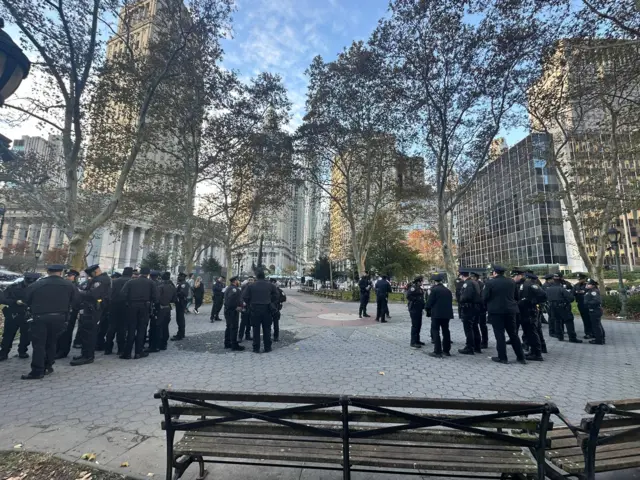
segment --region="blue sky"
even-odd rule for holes
[[[327,60],[331,60],[354,40],[366,40],[387,11],[388,0],[237,0],[233,21],[233,38],[222,42],[225,52],[224,65],[228,68],[237,70],[244,79],[265,71],[281,74],[289,93],[290,99],[293,103],[292,127],[299,125],[303,116],[307,80],[304,73],[314,56],[321,55]],[[19,138],[22,134],[37,135],[34,125],[30,123],[21,127],[9,128],[0,125],[0,130],[11,138]],[[527,134],[520,130],[506,134],[509,146],[513,145]],[[16,27],[9,25],[7,31],[14,39],[18,38]],[[28,80],[20,89],[30,88]]]

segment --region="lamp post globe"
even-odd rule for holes
[[[29,60],[20,48],[3,29],[4,27],[4,21],[0,17],[0,107],[7,98],[15,92],[23,80],[28,76],[31,64]]]
[[[618,243],[619,243],[621,232],[614,227],[611,227],[607,232],[608,240],[609,238],[610,243],[614,245]]]

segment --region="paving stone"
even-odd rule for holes
[[[116,429],[112,429],[86,441],[79,445],[65,452],[66,455],[79,458],[86,453],[92,453],[96,454],[96,459],[102,464],[107,464],[118,456],[122,455],[148,438],[134,433]]]

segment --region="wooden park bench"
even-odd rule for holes
[[[550,416],[559,412],[553,404],[525,402],[345,396],[187,391],[162,390],[154,396],[162,401],[160,410],[164,417],[162,424],[167,440],[167,480],[180,478],[191,463],[199,463],[199,479],[206,477],[205,463],[238,464],[342,471],[344,480],[349,480],[352,472],[400,473],[412,475],[446,475],[460,476],[465,472],[474,474],[473,478],[504,478],[528,474],[528,478],[544,478],[545,452],[549,445],[547,434],[552,427]],[[176,438],[177,432],[185,432],[181,439]]]
[[[546,453],[548,459],[557,467],[567,474],[554,475],[552,471],[547,474],[552,478],[574,476],[581,479],[594,480],[597,473],[640,467],[640,399],[613,400],[590,402],[585,405],[585,412],[593,416],[582,419],[578,428],[560,415],[568,426],[549,433],[551,448]]]

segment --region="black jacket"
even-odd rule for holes
[[[479,284],[471,279],[466,279],[462,285],[460,291],[458,301],[461,304],[467,304],[474,305],[482,303],[481,296],[481,290]]]
[[[375,285],[376,297],[378,299],[387,299],[389,294],[392,290],[390,283],[386,280],[382,279],[377,281]]]
[[[220,298],[224,295],[223,291],[225,286],[222,282],[216,281],[213,286],[212,289],[213,296],[216,297]]]
[[[254,305],[271,305],[275,310],[279,299],[279,294],[276,285],[266,280],[260,279],[248,285],[242,294],[244,302],[250,307]]]
[[[358,284],[361,296],[362,295],[369,295],[371,291],[371,280],[367,277],[362,277],[359,282]]]
[[[133,279],[126,283],[122,290],[121,294],[127,304],[140,303],[156,303],[158,296],[156,283],[150,279],[144,276],[140,276],[140,277]]]
[[[585,303],[585,295],[587,294],[586,283],[585,281],[578,281],[573,287],[573,292],[576,302],[579,306],[583,306]]]
[[[546,290],[548,301],[551,304],[561,304],[570,305],[574,299],[574,295],[572,291],[567,289],[562,283],[554,282],[548,286]]]
[[[420,284],[413,283],[407,287],[406,297],[408,302],[408,310],[420,311],[425,308],[425,293]]]
[[[242,306],[243,302],[242,298],[243,292],[241,288],[233,285],[229,285],[226,289],[224,293],[224,307],[225,311],[233,311]]]
[[[111,301],[113,304],[122,303],[124,302],[124,298],[121,295],[122,290],[126,283],[133,278],[129,275],[123,276],[116,279],[112,280]]]
[[[59,276],[52,275],[33,283],[27,288],[25,296],[25,302],[30,308],[32,315],[60,313],[61,314],[68,314],[75,303],[79,294],[76,286],[71,282]]]
[[[177,303],[186,304],[189,293],[190,286],[187,282],[183,280],[178,282],[176,286],[176,291]]]
[[[28,286],[24,281],[11,284],[5,289],[4,294],[3,304],[7,306],[10,314],[16,315],[19,317],[24,317],[27,312],[27,308],[25,299]],[[25,303],[24,305],[20,305],[16,302],[20,300]]]
[[[205,292],[204,284],[202,283],[197,287],[194,286],[193,291],[193,295],[194,299],[198,299],[202,300],[204,296],[204,290]]]
[[[453,309],[453,296],[450,290],[443,285],[439,284],[432,286],[426,304],[427,315],[434,319],[450,319],[454,318]]]
[[[587,291],[586,295],[584,297],[584,304],[589,310],[589,316],[602,317],[602,302],[599,290],[596,288]]]
[[[536,305],[540,305],[546,302],[547,299],[547,295],[544,289],[536,283],[528,279],[518,284],[518,305],[521,312],[525,312],[534,309]]]
[[[176,288],[171,280],[162,280],[158,286],[158,297],[157,302],[162,306],[167,306],[172,303],[176,303],[177,299],[176,292]]]
[[[104,301],[110,299],[111,293],[111,278],[104,272],[96,277],[90,279],[86,285],[85,289],[79,292],[82,303],[85,308],[96,308],[101,307]]]
[[[519,311],[516,299],[516,293],[517,285],[513,280],[502,275],[499,275],[486,282],[482,294],[482,299],[486,306],[488,314],[517,314]]]

